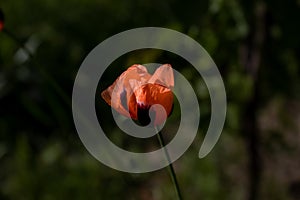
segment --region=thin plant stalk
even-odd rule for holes
[[[158,131],[157,127],[155,127],[156,132],[158,132],[157,135],[159,142],[161,146],[164,150],[164,153],[168,163],[169,163],[168,167],[168,171],[175,189],[178,200],[183,200],[180,190],[180,188],[177,180],[175,171],[172,163],[170,159],[170,156],[166,148],[164,148],[165,146],[165,144],[161,131]]]

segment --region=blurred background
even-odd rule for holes
[[[219,68],[225,84],[228,103],[227,117],[224,129],[219,141],[211,153],[203,159],[198,159],[198,152],[210,118],[210,102],[206,87],[201,78],[186,61],[176,55],[157,50],[140,50],[123,55],[110,66],[99,83],[99,93],[108,86],[128,67],[135,63],[170,63],[190,81],[198,95],[201,112],[201,121],[198,136],[185,154],[174,163],[179,183],[184,199],[275,200],[300,200],[300,134],[300,4],[299,0],[274,1],[268,0],[252,1],[224,0],[185,1],[171,0],[161,1],[125,0],[63,0],[31,0],[21,1],[1,0],[0,6],[5,16],[4,28],[0,34],[0,199],[126,199],[131,200],[176,199],[175,192],[170,178],[166,169],[144,174],[130,174],[117,171],[103,165],[88,153],[79,138],[73,122],[71,106],[72,87],[77,72],[83,60],[94,47],[107,38],[122,31],[143,26],[153,26],[169,28],[185,33],[200,43],[209,53]],[[154,137],[144,141],[123,134],[116,126],[110,113],[110,109],[97,94],[95,101],[99,120],[109,137],[122,148],[138,152],[145,152],[159,147]],[[181,115],[176,107],[167,124],[165,139],[171,141]],[[32,53],[33,59],[21,48],[23,44]]]

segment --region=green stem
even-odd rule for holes
[[[155,128],[158,133],[157,135],[158,137],[159,142],[164,151],[166,158],[169,164],[168,166],[168,170],[172,180],[174,187],[175,190],[178,198],[178,200],[182,200],[183,199],[180,191],[179,185],[177,180],[175,171],[174,170],[172,162],[171,162],[169,154],[166,148],[165,147],[165,143],[161,132],[156,129],[158,128]]]

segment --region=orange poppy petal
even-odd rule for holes
[[[155,72],[151,78],[149,79],[148,83],[157,84],[163,85],[164,86],[168,88],[173,88],[174,86],[174,77],[173,70],[170,64],[165,64],[161,66],[155,71]]]
[[[151,76],[147,71],[147,70],[144,66],[135,64],[130,67],[124,72],[120,75],[114,83],[101,93],[102,98],[111,106],[117,111],[121,114],[127,117],[132,117],[133,119],[137,119],[136,113],[134,108],[136,107],[135,97],[133,96],[132,95],[135,87],[137,86],[133,84],[135,84],[146,83],[151,77]],[[134,83],[129,80],[135,80],[138,82]],[[112,95],[114,95],[114,98],[112,98]],[[115,94],[112,93],[114,92]]]
[[[149,111],[152,105],[159,104],[163,106],[166,112],[167,116],[158,108],[154,108],[155,116],[154,124],[158,125],[164,122],[166,117],[170,115],[173,107],[173,94],[171,90],[174,86],[174,77],[171,65],[167,64],[160,66],[155,72],[152,77],[144,66],[135,64],[130,67],[118,77],[114,83],[101,93],[102,98],[119,113],[127,117],[140,121],[142,125],[146,125],[150,122]]]
[[[149,110],[152,105],[159,104],[164,107],[164,108],[166,112],[167,116],[169,116],[172,110],[173,106],[173,95],[172,91],[168,88],[158,84],[151,84],[149,83],[144,85],[134,92],[135,96],[136,96],[137,108],[137,117],[139,121],[140,121],[142,125],[146,125],[149,124],[150,120],[149,114]],[[165,118],[166,116],[161,111],[154,108],[155,116],[155,118],[154,125],[158,125],[163,123],[166,119]]]

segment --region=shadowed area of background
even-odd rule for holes
[[[117,128],[113,120],[110,109],[100,97],[101,91],[111,84],[126,68],[135,63],[169,63],[189,80],[197,93],[200,106],[201,116],[199,132],[194,142],[185,154],[174,163],[179,183],[185,199],[204,199],[257,200],[255,199],[295,200],[300,198],[300,65],[300,23],[300,1],[287,0],[283,3],[278,0],[245,1],[229,0],[182,1],[170,0],[162,1],[86,0],[43,1],[35,0],[19,1],[1,0],[0,6],[5,16],[5,31],[0,32],[0,199],[121,199],[175,199],[175,193],[166,169],[144,174],[131,174],[119,172],[102,165],[90,155],[80,141],[73,123],[71,105],[72,86],[78,69],[86,55],[98,44],[112,35],[128,29],[146,26],[153,26],[170,28],[186,34],[198,41],[209,53],[219,68],[225,84],[228,102],[228,109],[226,123],[220,139],[212,152],[202,160],[198,159],[198,152],[210,119],[210,101],[206,86],[201,78],[187,61],[176,55],[158,50],[138,50],[122,56],[112,63],[100,81],[95,101],[99,122],[111,140],[122,148],[137,152],[151,151],[159,148],[156,138],[138,139],[124,134]],[[163,133],[167,141],[171,141],[179,125],[180,113],[177,103]],[[15,35],[33,54],[33,60],[20,48],[20,44],[12,39],[11,34]]]

